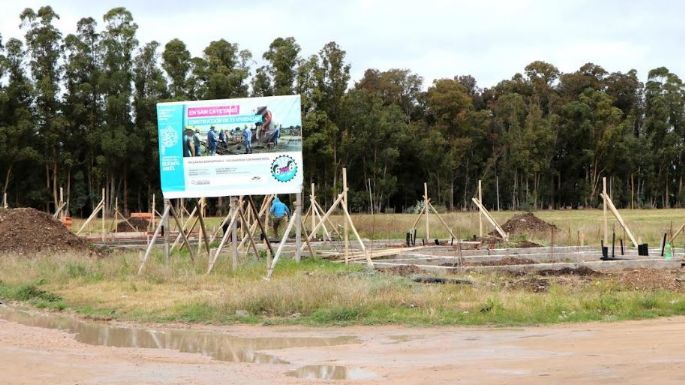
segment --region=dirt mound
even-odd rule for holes
[[[610,276],[614,276],[618,278],[619,282],[626,287],[632,290],[645,291],[661,290],[676,291],[682,291],[685,286],[685,275],[681,272],[656,269],[638,269],[634,270],[626,270],[615,273],[611,273]]]
[[[501,226],[504,231],[511,235],[517,235],[535,233],[548,233],[553,230],[551,229],[558,230],[557,226],[544,221],[537,217],[532,213],[516,214]],[[497,232],[491,232],[490,235],[497,235]]]
[[[143,218],[137,218],[133,217],[127,219],[128,223],[125,221],[121,221],[117,223],[117,232],[144,232],[148,230],[150,223],[149,221]]]
[[[16,208],[18,209],[0,210],[0,253],[7,253],[30,254],[45,252],[55,253],[64,252],[78,252],[90,253],[91,249],[86,241],[73,234],[59,221],[54,219],[49,214],[30,208]]]

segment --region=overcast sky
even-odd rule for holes
[[[680,76],[685,78],[685,50],[681,49],[685,30],[682,21],[685,4],[677,1],[613,1],[495,0],[465,1],[428,0],[410,1],[386,0],[373,1],[259,0],[219,1],[206,0],[122,1],[91,0],[51,1],[1,1],[0,8],[0,33],[4,39],[21,36],[19,15],[24,8],[51,5],[60,16],[57,25],[65,35],[75,31],[76,22],[82,17],[92,16],[102,25],[102,15],[112,7],[123,6],[130,10],[137,24],[139,42],[156,40],[163,45],[172,38],[179,38],[185,42],[192,54],[197,56],[210,41],[222,38],[239,44],[241,49],[249,49],[257,61],[275,37],[293,36],[301,46],[303,57],[315,53],[328,41],[336,41],[347,53],[347,60],[352,66],[352,80],[358,80],[366,68],[407,68],[424,77],[427,86],[436,78],[472,74],[481,87],[489,87],[522,71],[525,65],[535,60],[543,60],[555,64],[562,72],[572,72],[588,61],[598,64],[610,72],[637,69],[642,80],[650,69],[664,65]]]

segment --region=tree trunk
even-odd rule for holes
[[[11,163],[7,171],[6,172],[3,189],[3,194],[6,194],[7,192],[8,187],[13,167],[13,163],[12,165]]]

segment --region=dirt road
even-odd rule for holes
[[[685,384],[685,317],[667,319],[614,323],[599,323],[513,329],[475,328],[435,328],[375,327],[329,328],[233,326],[225,327],[194,327],[190,330],[239,338],[247,346],[266,347],[257,353],[278,358],[277,363],[235,362],[220,361],[200,353],[184,353],[180,351],[205,351],[207,345],[180,345],[175,349],[107,347],[81,343],[65,331],[28,326],[0,319],[0,384],[75,384],[84,385],[117,384],[320,384],[537,384],[641,384],[660,385]],[[310,337],[340,339],[342,335],[358,337],[333,346],[303,346]],[[247,344],[255,338],[265,340],[300,341],[291,345]],[[325,380],[293,377],[293,372],[303,376],[352,377],[356,380]]]

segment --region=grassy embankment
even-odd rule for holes
[[[416,283],[408,278],[380,273],[367,272],[363,266],[312,260],[297,264],[287,260],[279,265],[271,281],[262,280],[265,270],[263,261],[245,260],[238,271],[232,273],[227,259],[221,260],[212,274],[205,275],[206,258],[193,264],[185,257],[175,257],[168,266],[160,255],[154,255],[142,276],[137,275],[138,253],[115,253],[104,258],[96,259],[73,255],[28,258],[15,256],[0,256],[0,299],[19,301],[54,310],[72,310],[83,316],[147,322],[249,323],[326,325],[339,324],[475,325],[483,324],[513,325],[600,320],[619,320],[685,314],[685,290],[666,287],[658,283],[627,283],[619,277],[599,277],[589,278],[569,277],[547,278],[550,287],[542,292],[533,292],[540,277],[514,277],[502,274],[459,276],[473,281],[472,285],[433,285]]]

